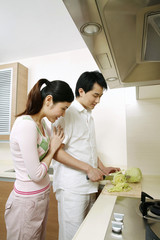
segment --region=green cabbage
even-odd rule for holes
[[[112,174],[113,176],[112,184],[115,185],[107,190],[109,191],[107,192],[123,192],[130,191],[132,189],[130,185],[128,183],[140,182],[142,178],[142,173],[140,169],[138,168],[133,167],[125,171],[125,174],[122,173],[122,171],[117,172]],[[128,177],[129,175],[129,179]]]
[[[125,171],[125,175],[131,176],[130,177],[127,181],[131,183],[134,182],[140,182],[142,178],[142,173],[140,169],[138,168],[133,167]]]
[[[122,171],[120,171],[115,173],[114,172],[113,177],[112,184],[117,185],[115,184],[126,182],[126,178],[124,174],[123,175]]]
[[[120,172],[113,173],[113,178],[112,183],[114,186],[108,189],[108,192],[124,192],[124,191],[126,192],[131,190],[132,189],[127,182],[126,176],[121,172],[123,171],[118,171]]]

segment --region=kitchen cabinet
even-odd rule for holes
[[[28,74],[28,69],[20,63],[16,62],[16,63],[7,64],[3,65],[0,65],[0,141],[8,141],[9,137],[10,131],[15,120],[15,116],[19,113],[23,111],[24,111],[27,99]]]

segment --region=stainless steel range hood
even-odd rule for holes
[[[126,87],[131,86],[146,86],[160,84],[160,0],[63,0],[63,1],[78,29],[96,62],[100,70],[104,76],[110,88]]]

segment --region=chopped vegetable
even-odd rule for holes
[[[118,171],[120,172],[117,172],[113,174],[113,178],[112,183],[115,185],[119,183],[123,183],[126,182],[126,178],[124,174],[123,175],[122,171]]]
[[[132,189],[129,185],[129,184],[125,182],[121,182],[119,183],[118,183],[113,187],[109,189],[108,188],[108,192],[121,192],[126,191],[124,192],[129,191]]]
[[[123,171],[121,171],[114,173],[113,176],[112,184],[115,186],[109,189],[108,188],[108,192],[117,192],[130,191],[132,189],[127,182],[127,178],[126,177],[122,172]]]
[[[140,182],[142,178],[142,173],[140,169],[138,168],[133,167],[125,171],[125,174],[121,173],[123,172],[121,171],[114,173],[113,174],[113,178],[112,183],[114,186],[109,189],[108,188],[108,192],[126,192],[131,190],[132,189],[129,183]]]
[[[129,175],[130,177],[128,180],[128,182],[132,183],[133,182],[140,182],[142,178],[142,173],[140,169],[138,168],[133,167],[125,171],[125,175]]]

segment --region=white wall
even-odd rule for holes
[[[160,175],[160,99],[148,99],[144,100],[139,100],[135,103],[126,106],[126,112],[127,134],[127,151],[128,167],[133,166],[139,166],[145,174],[150,175]]]
[[[109,90],[105,92],[100,104],[93,111],[94,116],[95,120],[97,139],[98,149],[101,159],[106,165],[122,166],[126,166],[126,143],[125,110],[123,91],[123,89],[119,90]],[[74,91],[76,82],[81,73],[85,71],[99,70],[93,59],[91,55],[87,49],[82,49],[80,50],[67,52],[39,57],[27,59],[23,59],[19,60],[19,62],[29,68],[29,81],[28,90],[30,90],[35,83],[41,78],[46,78],[50,80],[59,79],[63,80],[68,82]],[[9,158],[10,158],[9,151],[9,147],[6,143],[7,148],[3,149],[3,156],[1,159],[1,154],[4,144],[0,144],[0,161]],[[6,151],[6,155],[4,154]]]
[[[124,89],[111,89],[113,90],[108,89],[106,93],[105,91],[103,96],[102,96],[100,104],[96,106],[95,110],[93,111],[93,115],[95,120],[97,140],[98,151],[99,155],[102,160],[106,165],[115,166],[119,166],[122,168],[126,168],[127,164],[126,147],[126,133],[125,100]]]

